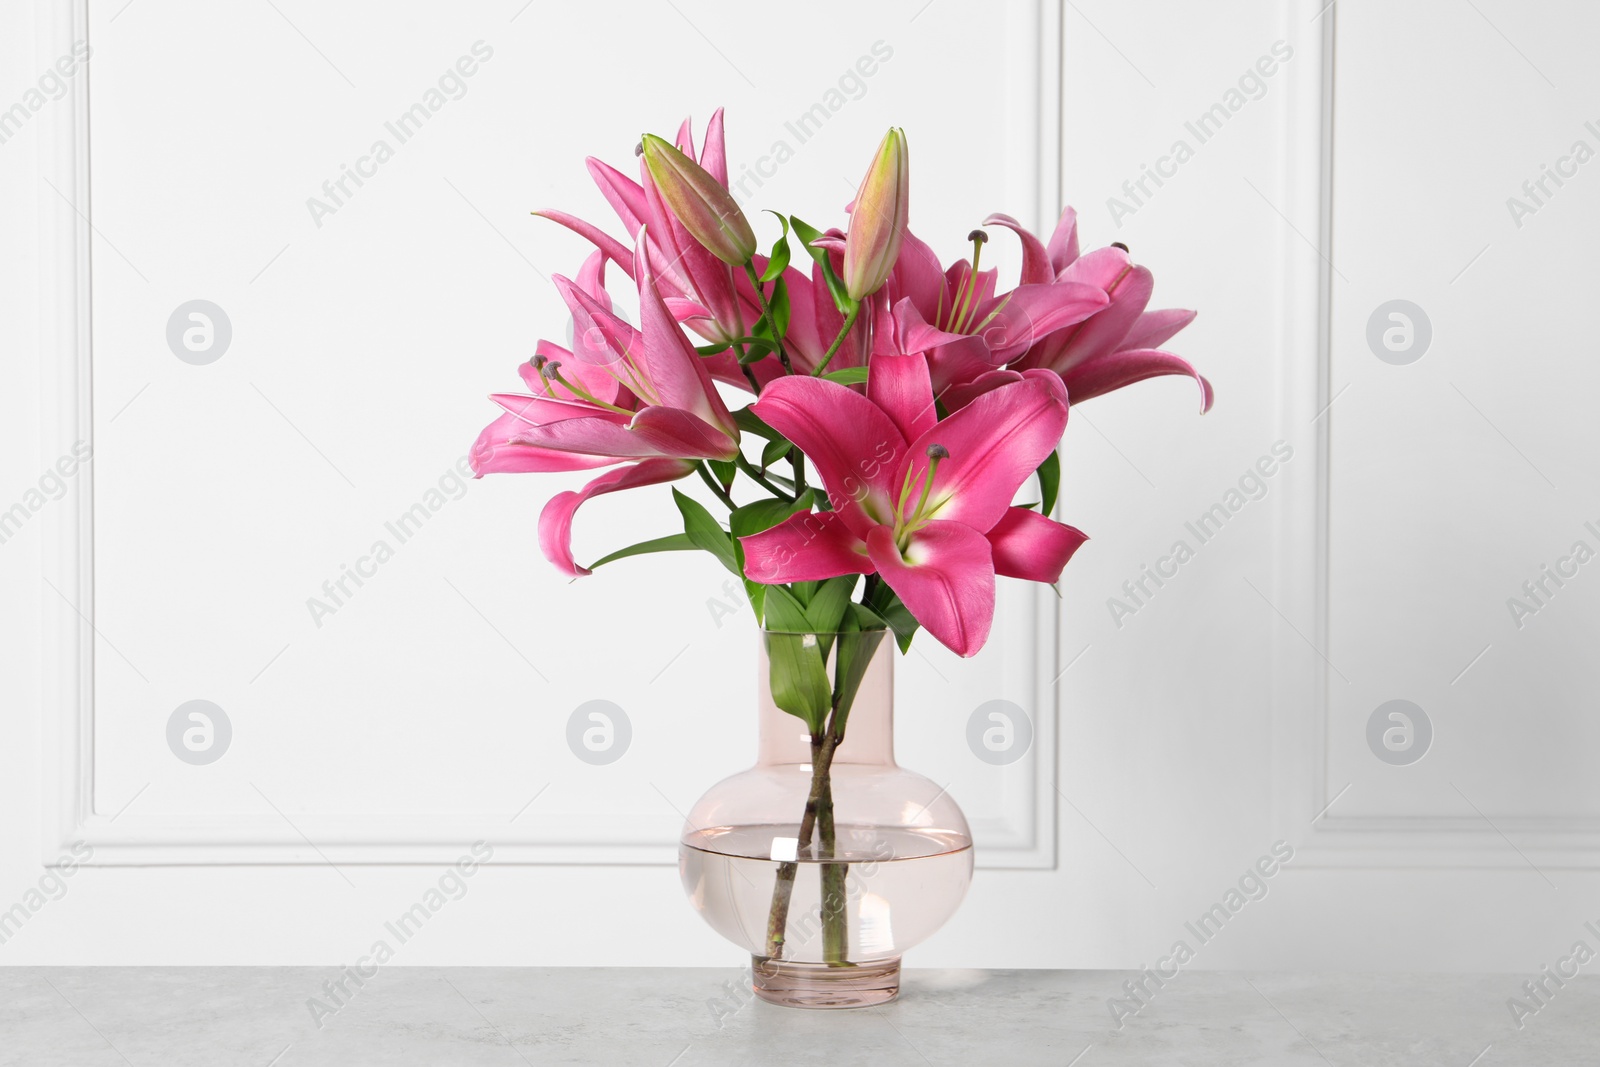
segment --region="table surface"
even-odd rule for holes
[[[1183,972],[1153,991],[1139,1011],[1116,1022],[1108,1005],[1133,972],[907,970],[901,999],[882,1008],[819,1012],[777,1008],[754,1000],[737,969],[383,968],[342,992],[324,988],[341,973],[331,968],[17,968],[0,968],[0,1065],[312,1067],[316,1065],[526,1065],[604,1064],[683,1067],[726,1064],[927,1065],[1098,1067],[1133,1065],[1320,1067],[1571,1065],[1600,1063],[1600,978],[1572,979],[1537,1006],[1520,987],[1528,976],[1474,976]],[[1507,1002],[1513,996],[1539,1008],[1516,1024]]]

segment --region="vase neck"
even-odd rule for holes
[[[844,737],[834,753],[834,763],[893,765],[893,661],[894,641],[892,635],[881,635],[872,649],[856,693],[846,712]],[[758,633],[759,762],[763,764],[811,764],[812,740],[806,720],[781,709],[774,699],[768,633]],[[837,644],[835,640],[824,664],[831,685],[837,680]],[[806,650],[816,648],[815,635],[805,635]],[[862,635],[847,635],[848,640],[862,641]],[[796,641],[791,635],[782,635],[783,640]],[[828,644],[827,635],[821,635],[821,643]]]

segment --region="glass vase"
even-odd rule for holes
[[[902,953],[940,929],[963,900],[973,869],[971,838],[965,817],[948,792],[927,778],[897,766],[893,754],[893,637],[880,630],[838,634],[762,632],[758,668],[759,749],[756,765],[713,786],[688,813],[680,844],[680,874],[691,903],[714,929],[752,955],[753,992],[767,1002],[796,1007],[839,1008],[880,1004],[896,998]]]

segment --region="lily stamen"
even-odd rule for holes
[[[629,415],[633,413],[621,407],[598,399],[585,389],[570,382],[560,374],[561,363],[557,361],[548,361],[540,371],[542,381],[546,375],[565,388],[576,397],[596,406],[615,412]]]
[[[963,321],[975,307],[975,298],[982,247],[987,241],[987,233],[981,229],[975,229],[968,234],[968,240],[973,241],[974,251],[969,274],[953,305],[952,314],[951,332],[963,333]]]

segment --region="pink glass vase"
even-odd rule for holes
[[[898,995],[901,955],[944,925],[966,893],[973,867],[971,838],[963,813],[942,787],[894,763],[892,730],[894,639],[881,630],[841,634],[762,634],[759,662],[759,751],[756,765],[713,786],[688,813],[680,844],[680,874],[690,901],[713,928],[751,954],[754,993],[772,1003],[817,1009],[883,1004]]]

